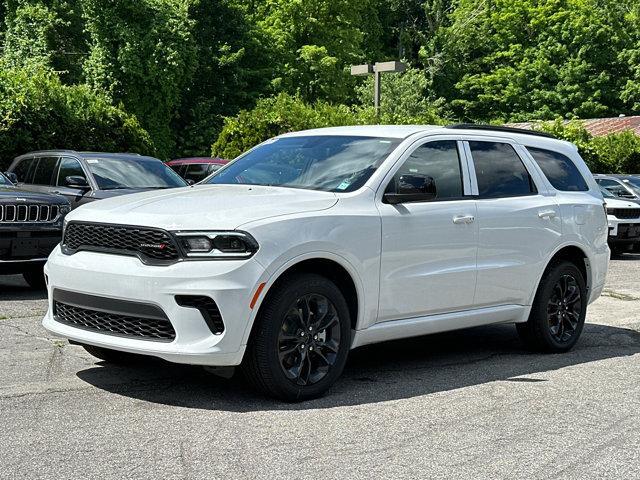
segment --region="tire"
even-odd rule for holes
[[[28,283],[31,288],[39,290],[44,289],[46,286],[43,269],[42,268],[38,268],[33,270],[29,270],[22,273],[24,280]]]
[[[292,402],[316,398],[324,394],[340,376],[345,366],[351,342],[351,322],[347,302],[337,286],[323,276],[312,274],[296,274],[277,284],[269,294],[259,312],[242,366],[246,378],[259,390],[269,396],[282,400]]]
[[[77,344],[84,348],[88,353],[95,357],[108,363],[123,365],[133,365],[141,363],[144,359],[144,356],[105,348],[86,344]]]
[[[588,299],[585,280],[580,270],[572,263],[565,261],[560,261],[549,266],[542,279],[535,297],[529,318],[527,322],[516,325],[518,333],[526,346],[533,350],[554,353],[567,352],[577,343],[584,326]],[[573,299],[577,292],[577,300]]]

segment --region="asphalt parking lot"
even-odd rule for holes
[[[128,368],[105,365],[77,347],[48,335],[39,324],[46,303],[43,292],[31,292],[18,277],[0,277],[0,478],[137,478],[330,478],[527,478],[531,479],[640,478],[640,381],[640,257],[628,256],[613,260],[604,296],[591,306],[582,340],[570,354],[537,355],[522,350],[513,326],[494,326],[368,347],[353,352],[343,378],[326,398],[301,404],[283,404],[256,396],[238,377],[227,381],[195,368],[152,362]]]

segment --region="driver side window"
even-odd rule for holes
[[[80,176],[86,179],[86,176],[78,160],[74,158],[67,157],[63,157],[61,160],[57,180],[57,186],[65,186],[66,184],[65,179],[70,176]]]
[[[395,193],[402,176],[413,175],[429,176],[434,179],[437,192],[435,200],[444,200],[464,197],[460,158],[455,140],[442,140],[426,143],[416,148],[395,175],[387,188],[387,193]]]

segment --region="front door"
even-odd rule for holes
[[[86,194],[91,190],[67,186],[66,182],[66,178],[72,176],[79,176],[84,177],[88,182],[88,177],[77,158],[69,157],[62,157],[59,163],[59,167],[56,172],[54,185],[56,185],[55,192],[66,197],[71,204],[71,207],[74,208],[86,202],[87,200]]]
[[[453,139],[429,141],[414,147],[404,155],[384,186],[388,192],[393,192],[402,175],[426,175],[434,178],[437,191],[436,198],[429,201],[392,205],[380,200],[378,204],[382,225],[382,244],[379,313],[378,322],[382,322],[468,309],[472,307],[476,282],[476,260],[478,229],[475,219],[476,213],[476,200],[470,197],[469,177],[461,143]]]

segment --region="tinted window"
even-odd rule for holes
[[[74,158],[67,157],[63,157],[61,160],[57,180],[57,185],[61,186],[65,186],[65,179],[69,176],[80,176],[86,178],[86,176],[78,160]]]
[[[396,174],[387,191],[395,191],[401,176],[406,175],[424,175],[432,177],[435,181],[437,192],[436,199],[458,198],[463,196],[463,189],[460,162],[456,141],[437,141],[425,144],[415,149]]]
[[[362,186],[395,148],[400,143],[398,139],[356,136],[325,136],[304,136],[277,138],[260,145],[236,160],[229,166],[214,174],[207,182],[211,184],[237,184],[277,186],[338,192],[353,192]]]
[[[58,159],[57,157],[41,157],[38,161],[33,175],[33,179],[30,183],[37,185],[52,185],[53,175],[57,165]]]
[[[531,147],[526,147],[547,178],[554,188],[561,191],[587,191],[588,187],[584,179],[575,165],[568,157],[560,153],[543,149]]]
[[[185,175],[184,176],[185,179],[190,180],[197,182],[201,181],[209,175],[209,164],[189,164]]]
[[[511,145],[503,143],[474,141],[470,141],[469,144],[474,162],[480,197],[503,197],[529,195],[537,192],[531,177],[524,166],[521,160]]]
[[[20,161],[16,166],[13,171],[18,177],[18,182],[23,183],[30,183],[31,178],[32,166],[35,162],[33,158],[28,158],[30,159],[25,159]]]

